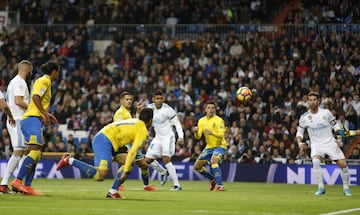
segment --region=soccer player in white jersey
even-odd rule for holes
[[[308,100],[309,110],[301,115],[298,126],[296,136],[297,141],[300,148],[304,147],[303,136],[305,130],[307,130],[310,140],[311,156],[313,165],[313,169],[318,185],[318,189],[315,193],[315,195],[321,195],[325,194],[322,171],[320,164],[320,160],[327,154],[341,169],[341,176],[343,184],[343,192],[345,196],[352,196],[351,192],[349,188],[349,169],[348,169],[344,154],[341,149],[342,143],[342,137],[344,134],[332,113],[327,109],[320,108],[320,95],[316,92],[310,92],[308,95]],[[333,129],[337,135],[337,139],[334,138]]]
[[[182,189],[179,182],[176,170],[171,161],[171,157],[175,154],[175,134],[173,131],[172,127],[175,126],[178,137],[177,142],[179,144],[183,143],[184,139],[183,140],[184,134],[181,125],[177,117],[177,114],[173,108],[164,102],[164,95],[161,90],[156,90],[153,95],[152,100],[154,102],[148,105],[149,108],[153,109],[154,113],[152,126],[154,127],[155,135],[154,139],[151,142],[147,150],[145,157],[146,162],[154,169],[162,174],[162,178],[161,185],[165,185],[167,174],[169,174],[173,181],[173,186],[172,191],[179,191]],[[161,157],[165,165],[167,171],[160,165],[155,165],[151,162]]]
[[[0,187],[0,192],[8,193],[11,192],[7,186],[9,178],[22,159],[25,149],[25,145],[22,133],[20,127],[20,120],[22,116],[27,109],[30,97],[26,79],[32,74],[33,66],[31,62],[27,60],[22,60],[18,65],[18,73],[10,82],[7,89],[7,99],[9,107],[16,121],[16,126],[11,126],[9,122],[7,122],[7,128],[11,139],[11,143],[13,148],[13,153],[11,157],[8,162]]]

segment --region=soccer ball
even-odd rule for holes
[[[252,91],[247,87],[240,87],[237,91],[236,96],[239,101],[243,103],[247,103],[251,99],[252,95]]]

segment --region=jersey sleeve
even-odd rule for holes
[[[297,128],[297,130],[296,137],[300,137],[303,138],[303,135],[306,128],[305,125],[305,120],[303,116],[301,116],[299,120],[299,124]]]
[[[24,82],[18,82],[15,87],[14,90],[14,96],[25,96],[26,93],[25,92],[27,89],[26,83]]]
[[[46,79],[41,79],[43,80],[36,81],[33,88],[32,94],[35,95],[40,95],[38,96],[43,97],[47,90],[48,88],[49,90],[50,84]]]
[[[325,111],[326,111],[325,113],[328,120],[330,124],[335,131],[341,130],[341,128],[339,124],[338,124],[336,119],[333,114],[332,114],[330,110],[326,109]]]

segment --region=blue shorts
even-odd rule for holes
[[[97,133],[94,137],[94,138],[92,142],[92,146],[94,154],[94,166],[97,167],[100,165],[100,161],[102,160],[106,160],[107,161],[108,169],[111,169],[112,158],[113,150],[112,144],[110,140],[103,134],[101,133]]]
[[[21,129],[24,136],[24,139],[26,144],[30,144],[43,145],[42,139],[43,129],[43,125],[39,117],[29,117],[20,121]]]
[[[202,152],[199,156],[197,160],[204,160],[208,162],[209,165],[211,162],[211,158],[214,157],[218,157],[220,161],[222,161],[224,156],[226,152],[226,150],[225,149],[221,147],[217,147],[217,148],[208,149],[204,149]]]

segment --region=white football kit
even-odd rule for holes
[[[16,126],[14,127],[10,125],[8,121],[7,122],[7,128],[11,139],[11,143],[14,149],[19,150],[23,150],[25,147],[23,136],[20,125],[20,121],[22,117],[26,110],[22,108],[15,104],[15,96],[22,96],[25,103],[29,104],[30,100],[30,97],[28,87],[25,80],[23,79],[18,75],[17,74],[10,82],[7,89],[7,96],[6,94],[8,104],[11,111],[15,120],[16,120]]]
[[[307,130],[310,140],[311,153],[311,157],[318,155],[322,157],[326,154],[333,160],[345,159],[344,154],[338,145],[332,131],[333,129],[337,130],[341,128],[337,123],[336,119],[331,112],[327,109],[319,108],[317,113],[313,114],[309,111],[305,112],[300,118],[296,136],[303,136],[305,129]]]
[[[154,159],[160,158],[163,156],[167,156],[172,157],[175,152],[175,135],[171,126],[174,125],[179,138],[183,138],[184,134],[180,123],[178,119],[175,111],[172,107],[165,103],[164,102],[160,109],[156,109],[155,105],[156,104],[152,103],[147,106],[152,109],[153,109],[154,113],[152,125],[154,126],[155,136],[151,142],[146,154],[146,158],[147,157]]]

